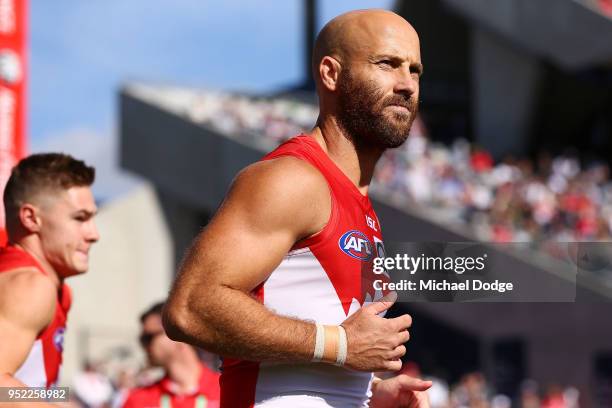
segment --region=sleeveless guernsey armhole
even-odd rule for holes
[[[330,215],[324,227],[318,232],[295,243],[290,252],[308,247],[312,248],[326,241],[337,226],[339,210],[337,200],[331,184],[326,175],[316,164],[316,158],[310,157],[307,151],[308,147],[304,147],[300,146],[301,148],[297,150],[277,150],[265,156],[262,160],[270,160],[282,157],[293,157],[305,162],[316,170],[322,175],[326,182],[330,196]]]
[[[72,300],[72,292],[70,286],[65,283],[62,284],[61,294],[61,298],[60,302],[59,302],[65,314],[68,312],[71,306]]]
[[[329,219],[323,228],[318,232],[295,243],[291,250],[292,251],[302,249],[307,247],[311,249],[317,247],[318,244],[326,242],[326,241],[335,229],[338,223],[338,215],[339,211],[336,197],[329,183],[327,183],[330,195],[331,205]]]

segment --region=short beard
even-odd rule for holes
[[[382,92],[373,81],[366,81],[362,84],[357,83],[349,71],[344,71],[340,77],[339,84],[338,107],[337,117],[339,124],[345,132],[346,136],[357,146],[382,149],[395,148],[403,144],[407,138],[418,109],[418,101],[405,94],[395,94],[389,97],[385,98]],[[410,113],[393,112],[394,121],[385,117],[385,113],[381,110],[390,105],[396,105],[403,106],[409,109]]]

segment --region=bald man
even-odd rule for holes
[[[382,294],[370,286],[372,258],[384,255],[380,225],[367,194],[375,164],[386,149],[402,145],[416,115],[422,69],[418,36],[409,23],[394,13],[381,10],[362,10],[340,15],[326,25],[317,38],[313,55],[313,68],[321,112],[313,131],[290,139],[259,162],[245,168],[235,179],[225,200],[205,230],[196,239],[184,261],[164,313],[164,324],[169,337],[199,346],[225,357],[220,383],[222,407],[427,407],[426,392],[432,383],[402,375],[384,381],[372,376],[374,371],[399,371],[412,320],[407,314],[389,320],[382,316],[395,300],[394,294]]]

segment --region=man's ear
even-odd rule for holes
[[[28,232],[33,233],[39,232],[41,228],[42,224],[42,220],[39,215],[40,209],[32,204],[27,203],[22,205],[19,210],[19,218],[22,225]]]
[[[338,79],[340,74],[341,66],[340,62],[336,58],[329,56],[324,56],[319,65],[319,74],[322,84],[327,90],[332,91],[336,91],[338,84]]]

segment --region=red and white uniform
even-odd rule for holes
[[[329,185],[331,197],[331,216],[323,230],[311,237],[296,244],[264,283],[254,289],[254,295],[266,306],[278,314],[330,325],[338,325],[367,302],[380,298],[383,294],[372,289],[372,259],[384,255],[380,225],[370,202],[332,161],[314,139],[308,136],[300,135],[288,141],[266,156],[263,160],[292,156],[308,162],[320,171]],[[362,407],[368,404],[372,374],[321,363],[299,364],[282,364],[225,359],[221,379],[221,406],[229,408],[258,407]]]
[[[192,393],[186,394],[176,394],[176,385],[167,375],[155,383],[145,387],[137,388],[133,389],[128,396],[122,407],[125,408],[219,408],[219,374],[202,364],[198,387]]]
[[[39,333],[26,359],[13,376],[30,387],[51,387],[57,383],[62,360],[63,342],[67,316],[71,303],[71,295],[70,288],[64,283],[58,292],[54,315],[51,323]],[[18,247],[10,246],[0,249],[0,274],[12,270],[23,268],[37,268],[41,273],[46,274],[42,268],[32,256]]]

